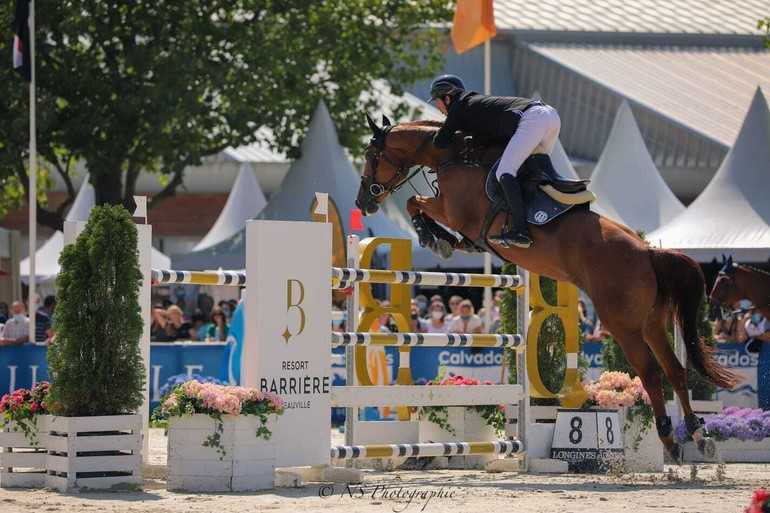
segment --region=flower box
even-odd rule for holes
[[[624,454],[624,468],[626,472],[662,472],[664,467],[664,448],[653,426],[642,433],[642,421],[638,416],[629,421],[627,408],[621,407],[618,411],[620,420],[623,426]]]
[[[37,430],[29,437],[25,436],[20,427],[14,422],[5,425],[0,434],[0,487],[7,488],[19,487],[24,488],[41,488],[45,485],[46,471],[46,457],[45,444],[46,440],[45,417],[41,415],[38,421]]]
[[[174,491],[207,492],[235,492],[273,489],[275,476],[275,442],[255,435],[263,425],[258,415],[222,415],[219,448],[202,445],[217,428],[215,419],[206,414],[195,414],[189,417],[169,417],[168,436],[168,468],[167,489]],[[273,432],[277,417],[275,413],[267,414],[267,428]]]
[[[419,420],[419,443],[431,442],[436,443],[495,441],[499,439],[495,428],[489,425],[485,419],[477,412],[463,407],[446,407],[447,413],[447,424],[453,428],[454,434],[433,422],[424,418]],[[499,457],[497,455],[489,454],[458,456],[451,457],[450,466],[454,468],[479,469],[485,468],[486,463]]]
[[[742,441],[736,438],[730,438],[726,440],[717,440],[716,443],[718,453],[724,463],[766,463],[770,462],[770,437],[768,437],[760,441],[750,440]],[[684,462],[713,462],[714,460],[705,459],[703,455],[699,452],[694,442],[688,441],[683,444],[684,456]]]
[[[46,479],[46,486],[63,493],[71,491],[116,490],[137,489],[141,484],[142,416],[137,414],[127,415],[84,417],[72,417],[48,416],[48,430],[46,468],[48,472]]]

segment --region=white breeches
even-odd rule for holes
[[[495,172],[498,179],[506,173],[516,176],[518,170],[539,144],[546,153],[550,154],[558,139],[561,124],[559,116],[555,109],[547,105],[534,105],[523,113],[516,131],[505,148],[500,164]]]

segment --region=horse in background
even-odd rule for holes
[[[770,273],[765,271],[734,263],[731,256],[726,258],[723,254],[722,261],[722,266],[709,296],[710,315],[713,321],[720,316],[726,320],[735,314],[735,304],[742,299],[748,299],[762,314],[766,319],[770,319]]]
[[[498,254],[502,259],[549,278],[574,284],[590,297],[603,324],[618,341],[626,358],[640,378],[649,395],[656,419],[657,432],[664,446],[675,462],[682,462],[681,443],[675,441],[670,417],[666,415],[661,373],[654,359],[659,362],[681,402],[688,431],[703,454],[711,458],[717,450],[714,441],[703,435],[700,421],[693,411],[689,399],[685,367],[677,359],[667,334],[669,315],[681,327],[689,361],[703,378],[719,387],[732,388],[743,379],[712,358],[714,349],[706,345],[696,330],[706,290],[704,277],[698,264],[691,258],[678,252],[650,247],[630,229],[585,208],[574,208],[544,224],[529,226],[535,243],[528,248],[493,246],[486,235],[502,232],[507,217],[504,211],[487,220],[492,204],[485,191],[488,167],[465,163],[452,147],[438,149],[431,142],[441,124],[422,121],[392,125],[385,117],[380,128],[367,116],[373,136],[365,152],[366,163],[356,201],[365,216],[374,214],[387,196],[411,178],[410,168],[417,165],[430,168],[435,174],[439,191],[436,197],[412,196],[406,204],[414,220],[431,229],[441,228],[436,222],[462,235],[463,239],[447,242],[455,249],[486,247]],[[447,234],[431,235],[445,240]]]

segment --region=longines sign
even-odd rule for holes
[[[261,221],[249,221],[247,225],[247,241],[246,270],[250,285],[246,293],[246,328],[241,364],[241,377],[244,385],[279,394],[286,402],[286,412],[280,418],[274,435],[277,444],[276,465],[282,467],[302,464],[310,459],[328,462],[331,379],[331,352],[329,312],[331,307],[331,225],[326,223],[309,223]]]

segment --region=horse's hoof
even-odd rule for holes
[[[452,245],[448,241],[441,239],[437,239],[434,248],[434,252],[444,260],[448,260],[452,257],[453,251]]]
[[[714,459],[717,453],[717,449],[715,441],[709,437],[702,437],[697,444],[698,450],[705,458],[710,459]]]
[[[670,456],[674,464],[681,465],[683,462],[684,452],[680,443],[675,442],[669,452]]]

